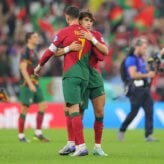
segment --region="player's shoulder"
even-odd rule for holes
[[[101,33],[95,30],[92,30],[91,33],[95,36],[101,37],[103,35]]]
[[[29,53],[30,53],[28,48],[27,47],[23,47],[20,51],[21,57],[24,58],[28,58],[29,57]]]
[[[66,31],[70,28],[66,27],[61,29],[57,32],[57,34],[61,34],[66,32]]]

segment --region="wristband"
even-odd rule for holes
[[[96,45],[98,43],[97,39],[93,37],[91,41],[92,41],[93,45]]]
[[[70,50],[69,46],[68,46],[64,48],[64,52],[65,54],[69,52]]]

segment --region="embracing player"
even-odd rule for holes
[[[94,109],[95,117],[94,129],[95,133],[95,145],[93,150],[93,154],[95,155],[106,156],[107,154],[102,150],[101,145],[101,141],[103,129],[103,120],[104,112],[105,98],[105,94],[103,80],[101,76],[100,69],[98,65],[98,62],[103,60],[104,56],[108,55],[108,49],[104,42],[102,35],[98,32],[97,31],[93,31],[92,28],[94,20],[93,15],[89,12],[81,12],[79,18],[79,23],[89,31],[81,31],[81,37],[84,37],[83,38],[91,41],[93,45],[92,50],[92,54],[89,59],[89,81],[87,89],[85,92],[83,99],[83,103],[81,106],[81,112],[83,116],[84,111],[88,106],[88,99],[91,98]],[[71,127],[70,117],[68,113],[67,108],[65,108],[66,117],[68,133],[68,141],[66,146],[58,152],[62,155],[67,155],[72,152],[75,143],[75,139],[74,135],[72,131],[72,125]],[[70,49],[74,51],[78,48],[78,44],[73,43],[70,45]],[[63,52],[61,48],[60,52],[55,53],[55,56],[59,56],[64,54],[64,50]]]
[[[40,72],[43,66],[54,54],[61,45],[64,47],[65,56],[64,57],[64,61],[63,86],[63,90],[66,107],[68,110],[68,114],[70,117],[70,122],[77,146],[75,151],[75,148],[74,146],[71,152],[76,151],[72,155],[73,156],[83,156],[88,154],[88,150],[86,146],[84,141],[82,120],[80,114],[80,104],[82,101],[83,95],[85,92],[87,88],[89,80],[89,56],[90,58],[92,43],[87,40],[83,38],[81,38],[81,32],[79,32],[86,29],[79,25],[78,19],[79,17],[79,9],[75,7],[70,7],[68,8],[67,8],[65,16],[66,16],[66,20],[69,26],[63,29],[55,36],[53,41],[49,48],[46,50],[41,59],[39,65],[35,68],[35,73],[37,76]],[[69,45],[73,42],[77,41],[75,42],[80,43],[81,43],[81,47],[80,51],[71,51],[70,53],[70,49]]]

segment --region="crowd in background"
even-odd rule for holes
[[[45,49],[51,41],[55,33],[67,25],[64,18],[64,11],[67,6],[74,5],[84,10],[89,9],[94,15],[96,22],[93,27],[103,34],[105,40],[109,47],[109,54],[105,59],[105,61],[100,64],[104,79],[111,82],[116,82],[120,83],[119,73],[120,63],[126,55],[128,50],[127,49],[131,40],[137,36],[144,35],[148,38],[149,44],[149,48],[147,53],[152,54],[150,53],[158,52],[164,45],[164,0],[1,0],[0,3],[0,87],[7,87],[8,92],[19,92],[19,79],[20,75],[19,70],[19,62],[21,51],[25,44],[24,41],[24,37],[27,32],[36,31],[40,34],[40,43],[38,47],[38,57],[41,57]],[[62,68],[63,58],[51,59],[44,70],[44,76],[62,76]],[[163,74],[154,83],[155,86],[159,82],[160,88],[164,80]],[[160,97],[154,93],[157,91],[153,88],[154,95],[156,100],[164,100],[164,96]]]

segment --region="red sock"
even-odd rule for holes
[[[94,125],[95,139],[95,143],[97,144],[101,144],[101,141],[103,129],[103,123],[104,122],[100,121],[95,120]]]
[[[24,114],[20,114],[18,121],[18,129],[19,133],[23,133],[24,131],[25,117],[25,115]]]
[[[38,112],[37,115],[36,122],[37,126],[36,124],[36,129],[41,129],[42,128],[42,124],[44,116],[44,112]]]
[[[75,141],[75,138],[72,126],[71,117],[68,115],[70,114],[66,115],[66,121],[67,131],[68,137],[68,141]]]
[[[74,133],[76,140],[75,140],[77,145],[84,144],[84,140],[83,129],[83,125],[81,117],[79,113],[72,113],[71,116],[71,120]]]

